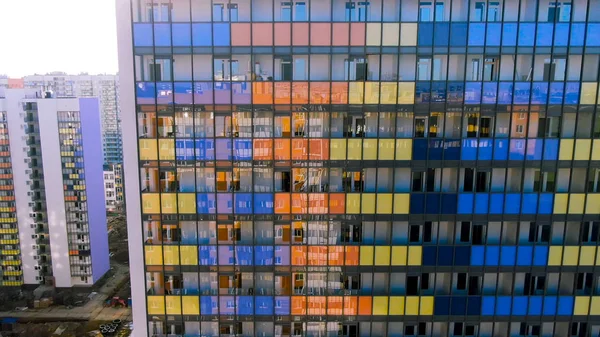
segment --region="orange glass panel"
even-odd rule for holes
[[[254,160],[273,160],[273,139],[254,139],[253,144],[253,156]]]
[[[331,103],[334,104],[347,104],[348,102],[348,82],[334,82],[331,86]]]
[[[308,140],[306,139],[292,139],[292,160],[307,160],[308,156]]]
[[[291,301],[291,314],[294,315],[306,315],[306,297],[302,296],[292,296]]]
[[[330,83],[326,82],[311,82],[310,87],[310,104],[329,104],[330,100]]]
[[[308,104],[309,101],[308,98],[309,87],[308,82],[293,82],[292,87],[292,103],[295,104]]]
[[[345,246],[345,265],[359,265],[360,255],[360,247],[354,246]]]
[[[309,139],[309,160],[329,160],[329,139]]]
[[[290,214],[290,194],[286,193],[276,193],[275,196],[275,205],[274,210],[276,214]]]
[[[349,23],[333,23],[333,38],[332,45],[337,46],[347,46],[349,43]]]
[[[275,23],[275,45],[280,46],[287,46],[291,45],[291,24],[289,23]]]
[[[352,23],[350,29],[350,45],[355,46],[364,46],[365,44],[365,33],[366,27],[364,23]]]
[[[358,303],[358,297],[356,296],[344,296],[344,315],[357,315]]]
[[[251,38],[250,34],[251,30],[251,27],[249,23],[231,23],[231,42],[232,46],[247,46],[251,45]]]
[[[329,265],[334,266],[343,266],[344,264],[344,247],[342,246],[329,246],[328,249],[328,259]]]
[[[316,46],[331,46],[331,23],[311,23],[311,45]]]
[[[345,212],[345,205],[346,197],[344,193],[331,193],[329,196],[329,203],[330,213],[333,214],[344,214]]]
[[[290,139],[275,139],[275,146],[274,159],[277,160],[290,160],[291,158],[290,143]]]
[[[311,296],[309,297],[308,298],[308,315],[326,315],[326,306],[327,298],[324,296]]]
[[[291,100],[291,83],[289,82],[275,82],[275,87],[274,91],[275,97],[275,104],[290,104]]]
[[[329,296],[327,299],[327,314],[330,315],[342,315],[343,311],[343,297],[341,296]]]
[[[309,214],[328,214],[328,194],[324,193],[308,193],[309,201]]]
[[[252,91],[253,98],[253,104],[273,104],[273,82],[253,82],[253,93]]]
[[[308,249],[308,264],[312,266],[326,266],[327,264],[327,247],[325,246],[309,246]]]
[[[371,315],[372,313],[372,297],[368,296],[359,296],[358,309],[358,315]]]
[[[293,193],[292,196],[292,214],[307,214],[308,210],[308,198],[306,193]]]
[[[309,43],[308,39],[309,33],[309,27],[308,23],[293,23],[292,28],[292,41],[294,46],[307,46]]]
[[[273,27],[271,23],[253,23],[252,26],[253,46],[273,46]]]
[[[307,252],[307,247],[305,246],[292,246],[292,265],[296,265],[305,266],[307,265],[307,260],[306,256]]]

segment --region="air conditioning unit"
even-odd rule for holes
[[[37,239],[40,237],[36,234],[34,234],[30,237],[32,237],[32,239]]]
[[[36,265],[35,267],[34,265],[34,270],[39,270],[42,268],[40,266]]]
[[[36,250],[39,249],[39,245],[32,245],[32,249]]]
[[[27,204],[29,205],[27,206],[31,207],[35,206],[35,203],[31,202]]]
[[[36,224],[30,224],[30,228],[34,229],[38,226]]]
[[[36,255],[34,255],[33,258],[35,260],[39,260],[40,257]]]

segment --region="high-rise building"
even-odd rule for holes
[[[600,251],[598,247],[600,219],[600,116],[598,94],[600,47],[600,0],[557,2],[550,0],[449,1],[389,0],[358,1],[338,0],[287,1],[273,0],[125,0],[118,1],[121,93],[125,138],[129,236],[131,259],[145,262],[131,266],[133,283],[146,286],[133,289],[135,327],[140,336],[186,335],[192,336],[597,336],[600,332]]]
[[[124,205],[123,179],[122,164],[114,164],[110,165],[104,165],[104,185],[106,208],[107,212],[113,212],[122,209]]]
[[[104,164],[113,164],[122,163],[122,146],[120,120],[120,112],[118,103],[119,85],[118,75],[89,75],[85,74],[75,75],[70,75],[60,72],[56,72],[43,75],[33,75],[24,77],[24,87],[44,91],[53,91],[53,97],[63,98],[66,97],[98,97],[100,102],[100,110],[102,123],[103,141]]]
[[[102,157],[98,155],[101,149],[102,140],[98,98],[51,98],[49,94],[26,89],[8,89],[0,99],[0,247],[1,286],[33,285],[42,283],[60,288],[79,286],[91,286],[109,270],[108,242],[103,184]]]

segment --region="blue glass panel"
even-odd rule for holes
[[[239,296],[237,297],[236,298],[237,302],[236,309],[238,315],[252,315],[254,312],[254,300],[253,296]]]
[[[479,296],[469,296],[468,299],[467,311],[466,315],[478,315],[481,311],[482,302],[482,298]]]
[[[513,98],[515,104],[528,104],[530,100],[530,91],[531,91],[529,82],[515,82]]]
[[[458,197],[458,208],[457,213],[460,214],[471,214],[473,209],[473,196],[475,196],[471,193],[460,193]]]
[[[555,25],[554,40],[554,46],[567,46],[569,42],[569,23],[556,23]]]
[[[533,265],[536,266],[546,266],[548,258],[548,254],[549,248],[544,246],[536,246],[534,249]]]
[[[160,47],[171,47],[171,29],[169,23],[154,23],[154,38],[155,46]]]
[[[481,314],[486,316],[490,316],[495,314],[495,297],[491,296],[483,296],[482,301],[482,305]]]
[[[532,86],[531,95],[531,103],[534,104],[546,104],[548,100],[548,92],[549,84],[546,82],[534,82]]]
[[[424,246],[423,249],[423,253],[422,264],[428,266],[432,266],[436,265],[436,263],[437,247],[433,246]]]
[[[463,103],[464,95],[464,83],[462,82],[448,82],[448,88],[447,97],[446,99],[448,103],[455,103],[459,104]]]
[[[542,296],[533,296],[529,298],[528,316],[529,315],[541,315],[542,313]]]
[[[551,82],[550,84],[549,103],[552,104],[562,104],[563,100],[564,92],[564,83],[562,82]]]
[[[574,298],[571,296],[559,296],[558,303],[558,315],[564,315],[568,316],[573,315]]]
[[[439,247],[438,248],[438,254],[437,265],[440,266],[452,266],[453,264],[453,247],[447,246],[441,246]]]
[[[493,143],[492,139],[480,139],[479,141],[478,158],[480,160],[492,160],[493,147]]]
[[[464,99],[465,100],[465,104],[480,104],[481,102],[481,97],[482,83],[480,82],[468,82],[466,83]]]
[[[216,197],[214,193],[208,193],[204,194],[202,193],[198,193],[197,198],[197,213],[200,214],[215,214],[216,210]]]
[[[506,196],[505,209],[505,213],[508,214],[518,214],[519,212],[521,195],[516,193],[507,193]]]
[[[142,23],[135,23],[133,27],[134,46],[139,47],[149,47],[153,46],[153,39],[152,24]]]
[[[570,34],[571,32],[570,46],[583,46],[584,43],[585,31],[586,30],[585,23],[573,23],[572,22]]]
[[[192,42],[193,46],[211,46],[212,42],[212,27],[210,23],[193,23],[192,26]]]
[[[430,82],[417,82],[415,88],[415,103],[421,103],[430,102],[431,96],[431,89]]]
[[[234,201],[235,208],[235,212],[238,214],[252,214],[253,209],[252,206],[252,194],[250,193],[236,193],[235,196],[235,203]]]
[[[273,214],[274,207],[274,203],[273,194],[254,193],[254,212],[257,214]]]
[[[505,246],[501,247],[501,254],[500,265],[503,266],[514,266],[516,257],[516,246]]]
[[[273,261],[274,251],[274,247],[272,246],[256,246],[254,247],[255,255],[255,260],[254,262],[256,266],[267,266],[274,265],[274,259]]]
[[[449,315],[449,310],[451,297],[449,296],[437,296],[435,297],[434,308],[434,315]]]
[[[456,214],[457,212],[457,198],[456,194],[442,194],[442,214]]]
[[[466,313],[467,299],[466,297],[458,297],[454,296],[456,297],[452,297],[451,306],[451,315],[465,315]]]
[[[510,141],[509,158],[511,160],[524,160],[525,156],[526,145],[526,140],[524,139],[511,139]]]
[[[410,198],[410,214],[423,214],[424,212],[425,195],[423,194],[419,194],[411,193]]]
[[[430,214],[439,214],[440,212],[440,195],[436,193],[437,194],[427,194],[426,197],[426,209],[425,213]]]
[[[454,265],[459,266],[468,266],[470,263],[471,256],[471,251],[470,247],[466,246],[457,246],[456,248],[455,246],[454,259]]]
[[[537,213],[538,196],[537,193],[527,193],[523,194],[522,207],[522,211],[520,211],[524,214],[533,214]]]
[[[202,313],[208,315],[217,315],[219,314],[218,297],[216,296],[201,296],[200,299],[200,308]]]
[[[136,95],[138,104],[155,104],[156,91],[156,87],[154,82],[138,82],[136,86]]]
[[[194,151],[194,139],[176,139],[175,143],[176,149],[176,160],[182,161],[185,160],[195,160]],[[185,191],[181,190],[181,192],[192,192],[194,191]]]
[[[450,27],[448,22],[436,22],[435,25],[434,46],[447,46],[449,42],[449,37]]]
[[[511,82],[500,82],[499,84],[498,99],[497,97],[498,103],[499,104],[512,104],[513,96],[513,83]]]
[[[173,46],[178,47],[186,47],[191,46],[191,25],[188,23],[172,23],[173,39]]]
[[[511,314],[511,297],[509,296],[498,296],[496,299],[496,315],[500,315],[507,316]]]
[[[512,314],[518,316],[527,314],[528,302],[528,298],[525,296],[515,296],[513,299],[513,307]]]
[[[497,100],[498,83],[496,82],[484,82],[483,84],[482,103],[487,104],[495,104]]]
[[[175,104],[193,104],[193,90],[191,82],[174,82],[174,93],[175,91],[174,98]]]
[[[426,160],[427,158],[428,139],[414,139],[413,142],[413,160]]]
[[[472,23],[469,25],[468,40],[468,45],[471,46],[483,46],[485,43],[485,24],[483,23]]]
[[[565,92],[564,104],[577,104],[579,103],[580,91],[580,83],[578,82],[567,82]]]
[[[499,246],[488,246],[486,248],[485,261],[485,265],[488,266],[497,266],[499,262],[500,248]]]
[[[444,151],[443,155],[445,160],[460,160],[461,140],[459,139],[446,139],[446,140],[442,142]],[[431,155],[430,154],[430,159],[435,159],[431,157]]]
[[[468,27],[467,23],[453,23],[452,22],[451,27],[450,46],[466,46],[467,39],[467,35]]]
[[[276,296],[275,299],[275,314],[278,315],[289,315],[290,311],[290,298],[286,296]]]
[[[446,82],[444,81],[436,81],[432,83],[431,98],[431,102],[437,102],[441,103],[446,102]]]
[[[173,84],[170,82],[157,82],[156,85],[156,93],[157,103],[160,104],[173,104]]]
[[[477,139],[463,139],[462,143],[461,160],[475,160],[477,157],[477,153],[478,143]]]
[[[273,315],[274,309],[273,301],[273,297],[269,296],[256,296],[255,299],[255,314],[258,315]]]
[[[432,46],[433,38],[433,23],[419,23],[418,28],[418,46]]]
[[[217,247],[215,246],[200,246],[199,249],[199,265],[217,265]]]
[[[488,23],[487,25],[486,40],[486,45],[489,46],[500,46],[501,42],[502,28],[502,24],[500,23]]]
[[[503,214],[504,196],[503,194],[499,194],[495,193],[497,194],[491,194],[490,207],[490,214]]]
[[[536,46],[552,46],[554,23],[538,23],[538,25],[536,35]]]
[[[517,40],[518,23],[504,23],[503,26],[502,41],[502,45],[505,46],[516,46]]]
[[[552,214],[553,210],[553,202],[554,194],[552,193],[543,193],[539,195],[539,200],[538,213],[541,214]]]
[[[252,160],[252,151],[253,147],[252,143],[252,139],[234,139],[233,146],[234,146],[233,151],[233,156],[234,160]]]
[[[470,261],[471,266],[484,266],[485,247],[481,246],[472,246],[471,249],[471,263]]]
[[[533,252],[533,247],[531,246],[518,246],[517,257],[517,265],[520,266],[529,266],[532,264]]]
[[[535,23],[522,23],[519,26],[518,46],[533,46],[534,44],[534,34],[531,33],[536,31],[535,30]]]
[[[600,24],[596,23],[588,23],[587,29],[586,42],[586,46],[588,47],[593,46],[595,47],[600,46]]]
[[[196,148],[195,150],[196,160],[213,160],[215,159],[214,150],[215,145],[213,139],[196,139]]]
[[[475,200],[475,214],[487,214],[488,212],[489,196],[489,194],[485,193],[479,193],[475,194],[476,199]]]
[[[558,301],[558,300],[556,296],[546,296],[544,297],[543,310],[543,315],[555,315],[556,313],[556,308]]]
[[[236,265],[248,266],[253,265],[253,246],[235,246],[236,261]]]
[[[214,46],[230,46],[230,24],[228,23],[216,23],[214,24],[213,25],[213,36]]]

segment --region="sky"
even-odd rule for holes
[[[116,25],[114,0],[0,0],[0,74],[16,77],[60,71],[72,74],[86,72],[90,74],[114,74],[118,72]]]

